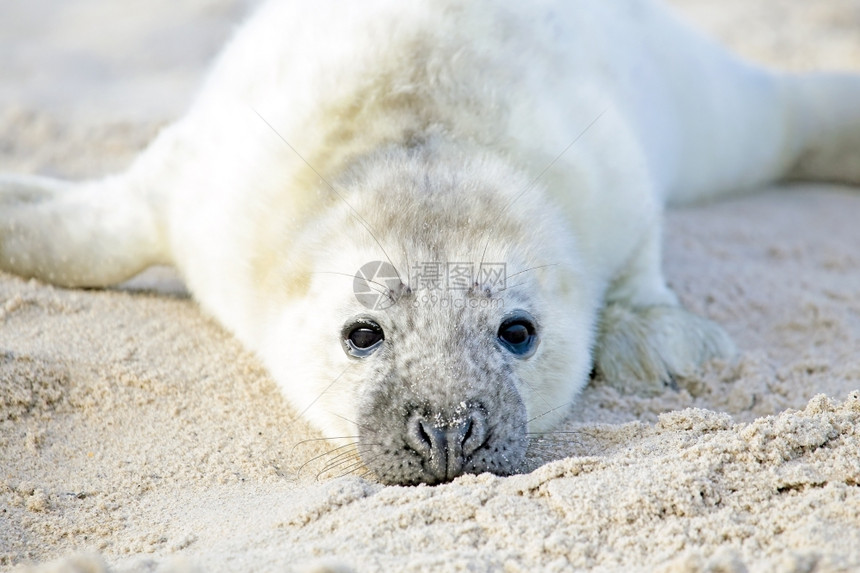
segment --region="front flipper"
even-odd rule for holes
[[[601,316],[594,365],[596,374],[612,386],[632,393],[655,393],[675,386],[675,378],[691,376],[706,362],[713,359],[729,359],[735,355],[734,343],[720,326],[707,319],[689,312],[680,306],[675,295],[666,285],[662,274],[659,239],[659,229],[655,228],[620,276],[614,281]]]
[[[637,393],[651,393],[674,387],[676,378],[689,376],[695,373],[703,363],[712,359],[728,359],[734,355],[735,349],[731,339],[720,326],[709,320],[689,312],[679,306],[650,306],[637,308],[615,303],[607,306],[603,311],[595,360],[596,372],[608,383],[622,390]]]

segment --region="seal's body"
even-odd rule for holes
[[[189,114],[161,133],[124,174],[74,185],[33,177],[3,177],[0,217],[0,267],[71,287],[115,284],[154,264],[175,264],[200,303],[261,357],[291,403],[329,436],[358,436],[358,451],[383,482],[409,483],[446,481],[464,472],[510,473],[520,468],[529,432],[555,425],[594,370],[612,383],[640,390],[660,388],[709,359],[732,356],[732,343],[717,325],[683,310],[663,279],[660,263],[661,210],[665,204],[701,199],[791,176],[860,182],[860,78],[834,75],[786,76],[752,68],[690,31],[651,0],[502,1],[396,0],[294,2],[270,0],[246,23],[219,58]]]

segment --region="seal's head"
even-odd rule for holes
[[[435,153],[425,150],[396,150],[378,154],[352,169],[341,186],[345,201],[334,205],[298,243],[296,268],[310,278],[300,300],[293,300],[275,318],[268,345],[283,345],[283,355],[301,358],[268,365],[282,379],[293,380],[285,391],[299,410],[331,437],[356,440],[363,463],[383,482],[403,484],[440,483],[464,473],[510,474],[522,467],[530,431],[541,431],[557,422],[588,377],[594,317],[592,293],[587,290],[574,241],[553,214],[541,208],[542,196],[524,180],[499,160]]]

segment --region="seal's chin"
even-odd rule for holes
[[[462,475],[488,472],[500,475],[511,475],[522,468],[527,445],[525,408],[519,400],[517,404],[505,404],[505,412],[491,411],[481,402],[461,402],[452,408],[437,408],[428,402],[419,406],[411,405],[396,409],[397,415],[361,417],[358,449],[364,463],[381,482],[394,485],[440,484]]]

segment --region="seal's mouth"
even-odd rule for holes
[[[499,475],[510,475],[522,468],[527,442],[524,408],[517,408],[506,416],[493,415],[481,402],[461,402],[454,408],[443,411],[425,405],[406,409],[407,415],[394,420],[390,418],[384,423],[362,422],[358,449],[364,463],[380,481],[394,485],[440,484],[450,481],[461,475],[489,472]]]

